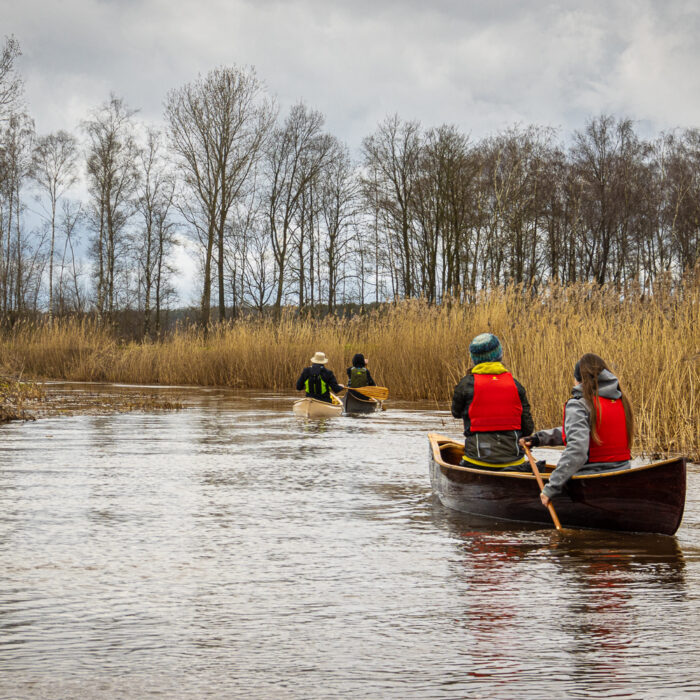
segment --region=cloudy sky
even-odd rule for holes
[[[476,139],[517,123],[559,127],[564,138],[590,116],[604,112],[636,119],[641,135],[652,135],[669,128],[700,125],[700,4],[695,0],[617,0],[578,2],[537,0],[233,0],[0,0],[0,35],[15,35],[24,51],[18,66],[26,82],[26,98],[39,134],[62,128],[75,131],[78,122],[114,92],[150,122],[161,122],[165,93],[220,65],[253,65],[283,109],[300,99],[326,114],[328,129],[355,150],[382,118],[392,113],[430,125],[453,122]]]

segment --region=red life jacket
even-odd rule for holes
[[[506,372],[501,374],[473,374],[474,380],[474,395],[468,411],[471,432],[483,432],[521,429],[522,404],[513,378],[510,373]]]
[[[626,417],[622,400],[597,397],[597,410],[598,424],[597,428],[600,444],[596,443],[591,433],[589,441],[588,463],[617,462],[631,460],[631,454],[627,434]],[[566,406],[565,404],[562,425],[562,437],[564,445],[566,445],[565,429],[565,418]]]

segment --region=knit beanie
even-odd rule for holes
[[[476,365],[485,362],[498,361],[502,359],[503,353],[502,347],[498,338],[494,335],[490,333],[482,333],[474,338],[470,344],[469,349],[472,361]]]

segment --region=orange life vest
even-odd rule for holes
[[[521,429],[522,405],[512,374],[507,372],[499,374],[473,374],[474,380],[474,395],[468,411],[471,432],[483,432]]]
[[[597,411],[598,423],[597,428],[600,444],[596,443],[591,433],[589,441],[588,463],[617,462],[631,460],[631,454],[627,434],[626,418],[622,399],[610,399],[602,397],[597,397]],[[562,422],[562,438],[566,446],[565,427],[566,404]]]

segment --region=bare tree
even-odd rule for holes
[[[0,222],[5,226],[0,226],[2,255],[2,267],[0,278],[2,285],[2,302],[3,314],[10,313],[14,315],[25,310],[27,298],[25,294],[29,271],[25,265],[28,248],[24,235],[22,216],[24,209],[22,198],[22,190],[31,170],[31,153],[34,134],[33,122],[26,113],[18,112],[13,114],[0,135],[0,160],[2,164],[2,177],[0,181]]]
[[[69,311],[80,313],[85,312],[87,295],[82,280],[84,275],[81,262],[75,255],[75,245],[79,242],[77,232],[78,227],[85,217],[80,203],[74,203],[67,199],[63,199],[61,203],[61,214],[58,221],[59,231],[63,234],[64,244],[60,262],[58,286],[58,310],[61,315]]]
[[[267,211],[272,248],[276,266],[277,291],[275,301],[275,312],[279,315],[283,299],[289,255],[295,230],[296,219],[303,195],[307,192],[310,184],[316,179],[331,156],[332,138],[322,131],[324,119],[320,112],[314,111],[299,103],[292,108],[283,126],[275,130],[268,146],[265,159],[265,172],[267,179]],[[304,266],[303,254],[298,265]]]
[[[584,130],[575,133],[571,154],[572,166],[584,188],[581,215],[584,221],[587,239],[586,254],[583,271],[584,278],[592,278],[601,284],[616,276],[615,265],[619,264],[615,257],[627,232],[626,201],[634,184],[633,180],[628,178],[633,161],[643,156],[643,146],[635,135],[630,119],[616,120],[611,115],[603,115],[589,121]]]
[[[262,315],[273,299],[277,288],[276,267],[270,241],[271,237],[266,219],[257,219],[256,225],[251,227],[247,239],[247,253],[245,257],[245,293],[250,305]]]
[[[335,139],[333,146],[334,152],[322,174],[321,199],[321,213],[323,218],[325,234],[324,256],[326,269],[327,297],[328,309],[331,313],[336,306],[339,287],[343,277],[343,265],[347,256],[351,230],[359,203],[359,183],[347,148]]]
[[[162,151],[161,136],[156,130],[148,129],[146,136],[146,143],[144,148],[140,150],[138,159],[140,175],[136,206],[141,222],[135,237],[135,248],[137,252],[140,275],[140,283],[143,296],[143,333],[146,337],[151,333],[153,309],[155,306],[155,329],[157,333],[160,329],[160,313],[162,302],[162,292],[168,285],[168,278],[172,268],[167,260],[175,243],[175,222],[172,218],[171,213],[175,189],[175,179],[168,170]]]
[[[165,112],[168,121],[172,147],[181,165],[187,201],[180,210],[194,226],[204,250],[204,273],[201,309],[202,323],[208,324],[210,316],[212,277],[212,266],[216,261],[218,276],[218,297],[219,319],[225,318],[225,295],[224,280],[225,234],[231,208],[240,196],[268,134],[275,115],[274,105],[264,96],[263,87],[253,69],[233,67],[212,70],[208,75],[168,94]]]
[[[375,133],[364,140],[363,149],[366,168],[377,174],[376,178],[365,183],[365,188],[372,186],[377,188],[373,198],[382,211],[386,225],[394,239],[396,245],[390,247],[399,254],[400,277],[403,294],[407,297],[413,297],[416,259],[414,242],[413,221],[411,206],[417,178],[421,147],[420,125],[416,122],[403,122],[395,115],[382,122]]]
[[[138,179],[136,164],[138,150],[134,134],[133,116],[136,112],[128,108],[122,99],[112,95],[109,101],[93,113],[92,118],[84,122],[82,126],[88,138],[87,163],[88,188],[91,199],[89,213],[90,222],[94,233],[93,246],[94,268],[96,291],[95,305],[99,314],[111,315],[119,305],[120,299],[127,304],[129,269],[125,258],[126,226],[134,211],[134,200]]]
[[[77,180],[77,169],[78,151],[76,138],[63,130],[38,138],[34,149],[32,175],[40,190],[48,199],[48,205],[45,210],[50,232],[49,247],[49,279],[48,290],[49,294],[48,307],[49,319],[51,319],[54,309],[54,260],[58,201]]]
[[[16,60],[21,54],[19,42],[11,36],[6,38],[0,54],[0,124],[7,123],[10,117],[16,110],[17,104],[23,89],[22,79],[16,74],[14,65]]]

